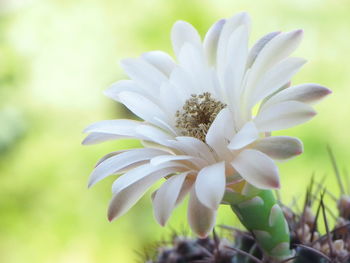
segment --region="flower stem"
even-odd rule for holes
[[[240,195],[238,196],[233,196],[229,194],[232,197],[226,198],[232,209],[246,228],[253,233],[259,246],[271,259],[282,260],[291,256],[292,252],[290,249],[290,236],[288,224],[281,209],[276,200],[272,191],[270,190],[262,190],[253,196],[242,196],[244,195],[234,193],[233,195]]]

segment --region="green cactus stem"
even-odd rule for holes
[[[292,252],[290,249],[290,236],[288,224],[281,209],[276,200],[272,191],[270,190],[259,190],[247,195],[239,193],[234,192],[225,194],[225,202],[229,204],[241,222],[248,230],[252,232],[255,237],[258,244],[268,257],[272,260],[283,260],[292,256]]]

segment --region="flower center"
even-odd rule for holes
[[[187,136],[198,138],[204,142],[207,133],[211,125],[220,111],[227,106],[223,103],[212,98],[210,93],[206,92],[198,95],[192,94],[190,99],[186,100],[182,110],[178,110],[176,113],[176,127],[180,130],[182,135]]]

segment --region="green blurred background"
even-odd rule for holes
[[[319,180],[327,173],[326,185],[335,194],[339,194],[326,150],[327,143],[333,148],[342,169],[348,166],[350,139],[348,129],[350,122],[350,76],[349,72],[350,48],[350,2],[346,0],[296,0],[292,1],[222,0],[149,0],[145,1],[127,0],[0,0],[0,262],[12,263],[69,262],[138,262],[145,246],[168,236],[173,229],[182,230],[187,228],[185,205],[178,207],[166,228],[159,227],[153,218],[150,196],[146,196],[127,214],[111,224],[106,220],[106,210],[111,194],[110,189],[112,178],[105,180],[89,191],[86,187],[89,173],[98,159],[108,152],[127,147],[134,147],[138,143],[131,141],[112,142],[95,146],[81,147],[83,127],[98,120],[117,118],[127,114],[125,110],[102,95],[102,91],[115,81],[125,77],[118,65],[119,60],[126,57],[137,56],[146,51],[161,49],[172,53],[169,35],[172,24],[179,19],[188,21],[195,25],[203,35],[212,23],[221,17],[228,17],[240,11],[248,11],[253,19],[253,32],[251,43],[264,34],[271,31],[301,28],[305,30],[305,38],[296,55],[307,58],[309,62],[295,78],[293,83],[316,82],[331,88],[334,94],[316,107],[320,114],[309,123],[280,133],[297,136],[305,142],[305,154],[280,166],[282,181],[282,197],[287,204],[295,197],[302,197],[313,172]],[[220,209],[218,223],[237,225],[237,221],[227,208]]]

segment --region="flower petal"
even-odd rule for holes
[[[218,72],[224,72],[224,70],[226,66],[229,59],[232,59],[227,56],[229,49],[229,41],[232,34],[239,26],[244,25],[248,28],[248,32],[249,31],[251,23],[250,18],[248,14],[244,12],[243,12],[234,16],[227,20],[222,29],[221,32],[218,44],[217,53],[217,64]]]
[[[267,101],[263,104],[262,108],[266,108],[272,105],[285,101],[292,100],[310,104],[317,102],[322,99],[326,96],[332,92],[327,88],[317,84],[309,83],[307,84],[302,84],[297,86],[293,86],[285,89],[273,96]]]
[[[225,175],[225,162],[221,162],[204,168],[198,173],[195,184],[195,188],[198,199],[201,203],[211,209],[216,210],[221,202],[224,195],[225,189],[226,180]]]
[[[215,223],[216,214],[216,210],[213,210],[208,208],[201,203],[198,199],[195,192],[194,187],[192,187],[188,207],[188,218],[189,224],[191,228],[199,237],[203,238],[207,237],[208,233],[212,231],[213,228]]]
[[[224,80],[225,90],[224,94],[229,98],[229,101],[232,101],[234,105],[239,105],[243,86],[242,83],[246,67],[248,52],[248,48],[249,30],[246,25],[242,25],[235,30],[231,35],[230,40],[229,38],[227,57],[228,61],[227,66],[225,72]]]
[[[182,47],[185,43],[190,43],[196,46],[201,46],[201,39],[196,29],[190,24],[184,21],[177,21],[174,25],[171,32],[171,38],[173,46],[173,49],[176,55],[179,56],[180,51]]]
[[[259,54],[254,64],[254,68],[258,68],[262,66],[267,67],[265,70],[269,69],[274,65],[288,56],[298,47],[302,39],[303,35],[303,30],[296,30],[291,32],[283,33],[279,34],[266,44]]]
[[[90,133],[82,142],[83,145],[89,145],[98,143],[110,140],[125,138],[132,138],[143,139],[136,131],[137,127],[144,124],[143,122],[131,120],[118,119],[116,120],[105,120],[94,123],[85,128],[83,132],[86,133]]]
[[[162,107],[167,113],[169,117],[169,119],[173,119],[175,124],[175,116],[177,111],[182,108],[182,107],[184,103],[179,97],[176,91],[174,86],[168,82],[164,82],[160,89],[160,93],[156,95],[159,96]]]
[[[178,197],[176,201],[176,206],[180,204],[186,196],[191,190],[194,183],[195,182],[191,179],[190,179],[187,177],[183,184],[180,192]]]
[[[179,136],[181,137],[176,137],[176,140],[174,144],[172,144],[172,147],[174,147],[182,152],[187,154],[188,155],[196,156],[201,158],[205,160],[209,163],[215,163],[216,161],[213,152],[209,147],[207,144],[196,138],[192,137],[184,136]]]
[[[203,46],[204,46],[204,50],[207,58],[208,64],[212,65],[216,62],[216,58],[217,52],[218,42],[222,28],[226,21],[225,19],[220,19],[222,20],[217,21],[208,31],[204,39]]]
[[[197,168],[200,168],[207,165],[208,163],[204,160],[200,158],[194,156],[186,155],[171,155],[167,154],[169,155],[160,155],[155,157],[151,159],[151,165],[155,166],[171,161],[188,161],[197,166]]]
[[[171,177],[164,182],[161,187],[157,190],[153,200],[154,212],[155,217],[160,225],[164,226],[166,223],[173,209],[175,208],[177,199],[179,195],[188,172],[185,172]]]
[[[307,121],[311,119],[316,113],[311,107],[303,103],[295,101],[286,101],[271,106],[261,111],[256,117],[254,121],[257,127],[260,132],[266,132],[285,129],[298,125]]]
[[[165,152],[157,149],[151,149],[144,148],[138,149],[130,150],[109,158],[102,162],[95,168],[91,174],[88,186],[91,187],[99,181],[103,179],[112,174],[118,173],[122,169],[128,166],[141,161],[148,160],[156,156],[165,154]]]
[[[113,197],[110,203],[108,211],[108,217],[109,221],[114,220],[126,213],[145,193],[154,183],[163,177],[170,173],[168,170],[163,170],[151,174],[151,175],[144,177],[135,183],[130,184],[126,187],[120,190],[115,192]]]
[[[223,108],[216,117],[214,121],[211,125],[207,133],[206,138],[206,143],[214,149],[222,158],[230,156],[230,152],[227,147],[229,138],[232,138],[234,131],[232,116],[228,108]]]
[[[187,177],[184,182],[181,189],[176,201],[175,207],[181,203],[186,196],[190,191],[191,190],[193,185],[194,185],[194,181],[193,178],[191,178]],[[151,196],[153,202],[155,196],[156,196],[158,189],[153,192]]]
[[[119,101],[122,103],[130,110],[136,115],[144,120],[154,124],[156,125],[160,125],[161,124],[157,121],[156,121],[155,117],[160,119],[164,121],[167,120],[167,116],[165,115],[163,110],[156,104],[147,98],[137,93],[124,91],[119,94]]]
[[[122,136],[110,134],[102,133],[89,133],[82,142],[83,145],[91,145],[107,141],[111,140],[115,140],[124,138],[128,138],[130,136]]]
[[[263,153],[256,150],[246,149],[237,156],[232,163],[232,165],[237,172],[249,183],[258,188],[263,189],[272,189],[280,187],[278,169],[272,160],[268,156]]]
[[[264,153],[270,157],[274,159],[281,160],[285,160],[293,157],[302,153],[303,151],[303,144],[298,138],[286,136],[275,136],[271,137],[267,137],[259,140],[254,144],[254,148]]]
[[[187,72],[192,81],[191,89],[192,93],[200,94],[204,92],[209,92],[213,94],[214,89],[213,86],[213,82],[212,78],[211,69],[207,66],[204,55],[203,50],[189,43],[185,43],[182,47],[178,58],[180,66]]]
[[[177,66],[172,72],[169,80],[171,85],[173,85],[175,89],[174,88],[174,92],[178,95],[176,96],[181,99],[182,103],[183,103],[190,98],[191,94],[193,94],[193,92],[197,92],[198,91],[193,91],[193,87],[197,88],[188,72],[185,71],[183,67]]]
[[[129,150],[119,150],[121,151],[117,151],[111,152],[105,155],[101,158],[98,161],[95,166],[95,168],[100,164],[106,160],[112,157],[127,151]]]
[[[102,133],[114,135],[133,137],[136,135],[135,131],[137,127],[143,124],[142,122],[138,121],[123,119],[119,119],[115,120],[105,120],[94,123],[85,128],[83,132],[86,133]]]
[[[153,166],[148,163],[139,166],[127,172],[119,177],[113,182],[112,187],[112,193],[116,193],[121,191],[131,185],[140,182],[144,178],[152,175],[158,173],[160,174],[160,178],[172,173],[183,172],[189,170],[186,166],[180,163],[173,162],[169,162],[158,166]]]
[[[290,55],[298,46],[301,41],[303,33],[301,30],[297,30],[291,32],[279,34],[270,40],[262,49],[256,58],[251,68],[247,82],[247,90],[249,94],[259,82],[262,76],[276,64],[284,59]]]
[[[167,145],[167,140],[169,140],[173,139],[173,137],[163,130],[153,126],[149,125],[139,125],[135,130],[136,133],[140,135],[144,140],[148,140],[162,145]]]
[[[235,134],[230,143],[227,147],[232,150],[237,150],[242,148],[248,145],[253,142],[257,139],[259,138],[259,133],[254,123],[255,122],[247,122],[237,134]]]
[[[274,93],[284,85],[290,81],[290,80],[296,73],[306,62],[306,60],[299,58],[288,58],[279,63],[266,73],[251,95],[248,103],[250,108],[251,108],[257,103],[266,97]]]
[[[140,87],[135,81],[131,80],[121,80],[117,82],[112,84],[108,89],[104,91],[104,94],[108,97],[113,99],[114,100],[118,101],[118,96],[121,92],[125,91],[129,91],[139,93],[145,96],[147,96],[151,95],[150,92],[145,90],[141,88]]]
[[[257,41],[251,49],[248,56],[247,63],[247,68],[250,68],[258,55],[268,42],[272,40],[273,38],[279,34],[281,33],[279,32],[271,32],[262,37],[259,41]]]
[[[171,56],[164,52],[160,51],[150,51],[152,52],[143,53],[141,57],[156,68],[165,75],[170,77],[170,74],[174,68],[175,67],[175,63]]]
[[[129,77],[141,86],[143,86],[147,89],[155,91],[159,89],[161,83],[167,79],[165,75],[155,67],[151,64],[141,58],[129,58],[121,61],[121,66]]]

